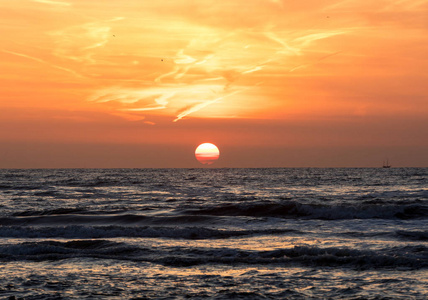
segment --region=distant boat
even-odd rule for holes
[[[388,161],[388,160],[387,158],[386,162],[386,164],[384,160],[383,167],[384,168],[391,168],[391,166]]]

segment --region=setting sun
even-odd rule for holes
[[[200,163],[209,165],[214,163],[219,157],[220,153],[218,147],[211,143],[203,143],[198,146],[195,151],[195,156],[196,158]]]

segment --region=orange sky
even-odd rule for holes
[[[393,166],[428,166],[428,0],[355,0],[333,1],[230,0],[226,1],[198,0],[145,1],[137,0],[64,0],[0,0],[0,168],[87,167],[199,167],[193,151],[201,142],[212,142],[220,148],[221,156],[214,167],[377,167],[388,157]]]

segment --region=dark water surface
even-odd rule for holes
[[[393,168],[389,169],[112,169],[0,170],[0,298],[49,299],[297,299],[427,299],[428,292],[428,168]]]

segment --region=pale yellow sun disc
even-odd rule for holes
[[[219,150],[217,146],[211,143],[203,143],[198,146],[195,151],[195,156],[197,160],[203,164],[205,164],[209,165],[213,163],[219,158],[220,154]]]

